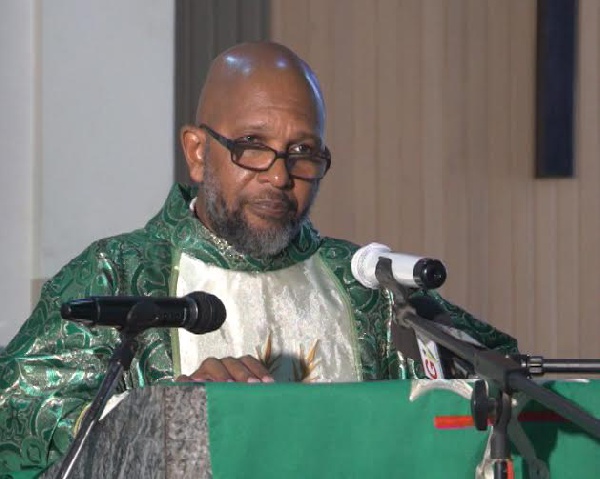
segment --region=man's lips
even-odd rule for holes
[[[282,218],[290,216],[295,210],[293,203],[291,201],[280,199],[257,199],[248,204],[252,211],[259,216],[273,218]]]

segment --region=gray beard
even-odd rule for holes
[[[239,252],[257,258],[265,258],[275,256],[286,248],[299,232],[302,221],[307,217],[317,190],[315,186],[312,191],[309,206],[298,218],[292,218],[267,229],[252,228],[243,212],[243,203],[238,201],[231,212],[228,209],[220,187],[208,161],[205,165],[203,188],[205,205],[207,216],[214,233],[221,238],[225,240]]]

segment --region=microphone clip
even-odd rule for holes
[[[390,258],[380,257],[375,268],[375,274],[380,286],[386,289],[392,293],[394,301],[394,304],[400,308],[406,308],[409,306],[408,301],[410,294],[410,289],[394,279],[392,269],[392,261]]]

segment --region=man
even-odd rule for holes
[[[153,329],[139,335],[139,349],[121,388],[145,387],[163,379],[258,382],[285,381],[351,381],[415,376],[417,362],[396,352],[388,339],[392,313],[390,293],[363,288],[351,275],[350,260],[357,247],[345,241],[319,237],[307,217],[321,181],[332,163],[324,141],[325,109],[318,81],[309,66],[286,47],[272,43],[239,44],[219,56],[212,65],[198,104],[196,124],[182,128],[181,139],[191,178],[200,186],[196,189],[175,184],[162,210],[141,230],[95,242],[45,284],[38,306],[0,358],[0,444],[1,470],[38,467],[54,462],[68,447],[76,422],[97,390],[118,335],[112,328],[90,328],[60,319],[61,303],[93,295],[180,296],[196,291],[211,292],[224,301],[228,318],[220,330],[200,336],[177,330]],[[515,341],[434,296],[441,308],[451,311],[455,326],[465,330],[488,346],[507,351],[515,349]]]

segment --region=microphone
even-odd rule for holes
[[[444,282],[447,276],[445,267],[440,260],[399,253],[393,253],[388,246],[377,243],[371,243],[359,249],[354,255],[351,261],[351,268],[354,278],[366,287],[376,289],[380,286],[375,274],[376,268],[379,261],[384,258],[391,262],[390,266],[393,279],[404,286],[412,288],[433,289],[440,287]],[[433,379],[468,377],[469,371],[460,363],[453,358],[446,349],[440,346],[432,339],[418,333],[409,326],[392,322],[391,333],[393,342],[397,349],[408,357],[415,359],[420,357],[426,377]],[[439,324],[445,320],[444,310],[430,298],[417,296],[417,298],[405,298],[418,316],[432,320],[449,333],[455,333],[451,320],[446,324]]]
[[[203,334],[219,329],[226,319],[226,310],[222,301],[214,295],[203,292],[194,292],[182,297],[170,297],[98,296],[75,300],[62,304],[61,315],[63,319],[72,320],[88,326],[111,326],[119,329],[130,328],[141,331],[146,329],[158,327],[181,327],[195,334]]]
[[[389,258],[392,262],[392,274],[395,280],[405,286],[414,288],[431,289],[439,288],[445,282],[447,275],[445,266],[440,260],[400,253],[391,252],[388,246],[377,243],[371,243],[359,249],[352,258],[351,263],[352,274],[363,286],[373,289],[379,288],[379,282],[376,277],[375,270],[380,257]]]

